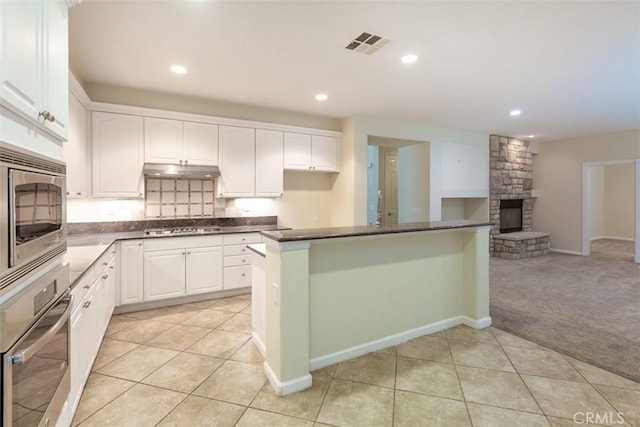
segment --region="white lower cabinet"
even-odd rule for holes
[[[170,298],[185,295],[185,268],[186,266],[184,249],[170,250],[150,252],[144,252],[144,300],[147,301]]]
[[[71,384],[69,396],[67,400],[69,419],[72,419],[80,399],[85,384],[97,355],[114,308],[116,288],[116,265],[115,250],[109,249],[94,265],[76,285],[72,291],[73,299],[73,305],[70,323],[70,352]]]
[[[221,247],[202,248],[188,249],[186,256],[186,293],[191,294],[215,291],[223,289],[223,277],[221,268],[223,256],[223,252]]]
[[[186,237],[151,239],[144,241],[144,290],[143,295],[145,301],[159,300],[193,294],[216,291],[223,289],[222,280],[222,236],[190,236]]]
[[[246,247],[247,244],[262,242],[262,236],[258,233],[244,233],[242,234],[229,234],[223,236],[224,248],[224,289],[231,289],[242,288],[251,286],[251,256],[249,251]]]
[[[122,305],[143,302],[143,244],[142,240],[127,240],[119,243],[119,259],[118,264],[120,272],[120,280],[118,305]]]

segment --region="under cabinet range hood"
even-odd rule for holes
[[[216,166],[191,165],[179,164],[171,164],[145,163],[143,167],[143,174],[147,177],[170,178],[199,179],[207,179],[220,176],[220,169]]]

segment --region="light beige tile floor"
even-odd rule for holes
[[[494,328],[480,330],[459,326],[313,372],[313,385],[310,389],[285,397],[276,397],[264,377],[261,355],[250,339],[250,297],[246,295],[114,316],[81,399],[73,424],[85,427],[102,425],[159,426],[439,426],[453,427],[572,426],[584,425],[590,413],[592,424],[640,427],[640,384],[563,355]]]

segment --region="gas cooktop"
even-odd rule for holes
[[[164,228],[148,229],[144,230],[144,236],[159,236],[182,235],[198,234],[211,233],[220,231],[220,227],[214,226],[203,226],[199,227],[191,226],[186,227]]]

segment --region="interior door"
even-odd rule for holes
[[[389,225],[394,224],[398,224],[398,156],[394,153],[387,152],[385,155],[385,190],[384,194],[385,200],[384,204],[385,208],[385,224]]]

